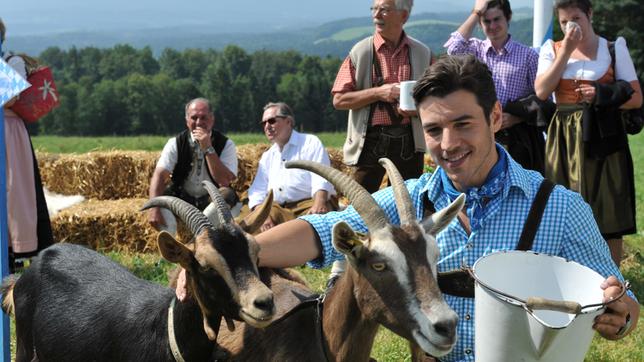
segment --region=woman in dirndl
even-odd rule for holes
[[[541,48],[535,87],[538,98],[545,100],[554,92],[557,110],[547,130],[545,176],[551,180],[579,193],[591,206],[600,230],[606,240],[614,261],[619,266],[622,256],[623,236],[636,232],[635,217],[635,196],[633,176],[633,166],[627,139],[618,110],[642,107],[642,91],[624,39],[620,37],[614,43],[614,68],[608,40],[594,33],[592,22],[592,3],[588,0],[555,0],[555,9],[561,29],[565,35],[563,40],[558,42],[547,41]]]
[[[53,243],[53,237],[48,213],[37,163],[29,135],[24,122],[11,108],[16,99],[15,98],[4,105],[4,121],[6,156],[6,183],[7,217],[9,240],[9,260],[11,273],[22,265],[23,260],[32,256]],[[4,60],[23,77],[27,78],[25,61],[21,56],[1,54]],[[4,44],[6,27],[0,18],[0,41]]]

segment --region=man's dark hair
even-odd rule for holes
[[[475,95],[478,104],[483,110],[487,121],[490,122],[490,114],[497,100],[494,83],[491,72],[485,64],[478,60],[473,55],[457,56],[450,56],[446,55],[441,57],[438,61],[426,69],[422,77],[418,80],[413,92],[413,96],[416,104],[420,104],[426,97],[438,97],[442,98],[454,92],[461,90],[469,91]]]
[[[578,8],[588,16],[589,16],[592,9],[592,4],[590,0],[555,0],[554,7],[555,13],[561,9],[574,8]]]
[[[489,1],[486,9],[498,8],[501,9],[505,17],[508,22],[511,20],[512,14],[510,3],[508,0],[491,0],[493,1]]]

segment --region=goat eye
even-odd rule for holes
[[[210,266],[206,265],[207,266],[200,265],[199,267],[199,271],[202,273],[206,273],[211,271],[213,269]]]
[[[376,271],[380,272],[386,269],[386,264],[384,263],[374,263],[372,264],[371,265],[372,269],[374,269]]]

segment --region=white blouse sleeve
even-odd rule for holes
[[[626,44],[626,40],[622,37],[618,37],[615,42],[615,75],[616,79],[620,80],[631,81],[637,80],[637,76],[632,59],[631,58]]]
[[[539,54],[538,66],[537,71],[537,76],[547,71],[550,67],[554,61],[556,56],[554,50],[554,42],[549,39],[541,46]]]

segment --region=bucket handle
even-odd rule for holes
[[[503,292],[488,285],[477,278],[472,268],[466,267],[467,271],[474,280],[486,289],[511,301],[522,306],[528,310],[552,310],[576,315],[580,314],[582,310],[595,307],[604,307],[620,299],[631,286],[629,281],[627,279],[621,286],[621,291],[618,296],[606,302],[591,304],[583,306],[576,302],[570,301],[557,301],[539,297],[529,297],[526,301]]]
[[[579,303],[572,301],[562,301],[552,300],[540,297],[529,297],[525,303],[526,308],[530,310],[549,310],[562,312],[576,315],[581,313],[582,307]]]

